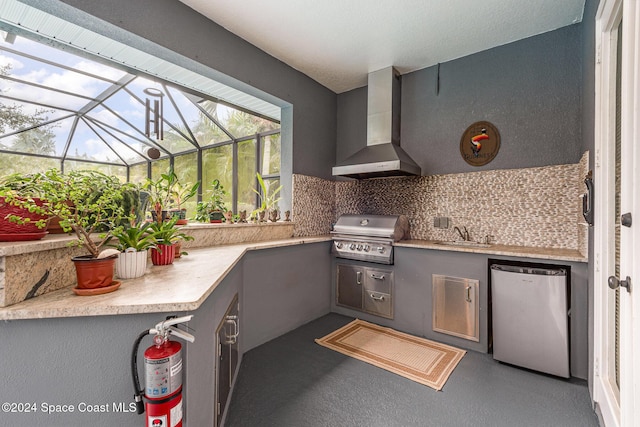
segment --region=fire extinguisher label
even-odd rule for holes
[[[171,371],[171,373],[170,371],[171,377],[173,377],[180,374],[182,370],[182,360],[179,360],[176,365],[170,367]]]
[[[182,386],[182,377],[181,373],[182,367],[182,360],[180,352],[168,357],[159,359],[145,359],[145,368],[146,396],[151,399],[167,397],[177,391]]]
[[[148,416],[147,423],[148,426],[153,427],[167,427],[167,416],[165,415],[161,415],[157,416]]]
[[[170,413],[170,418],[171,426],[169,427],[175,427],[179,425],[179,423],[181,423],[183,415],[182,406],[182,400],[180,397],[180,401],[177,404],[177,405],[171,408]]]

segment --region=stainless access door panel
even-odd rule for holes
[[[466,278],[462,278],[433,274],[432,279],[432,327],[434,331],[478,342],[480,341],[479,315],[479,280]]]
[[[493,328],[493,359],[519,366],[567,378],[570,376],[569,361],[569,341],[567,291],[567,275],[565,269],[545,269],[499,265],[491,265],[491,277]]]
[[[365,269],[359,266],[344,264],[337,264],[337,271],[336,305],[362,310],[363,306],[363,288]]]

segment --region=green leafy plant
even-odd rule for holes
[[[121,183],[116,177],[107,175],[97,171],[73,171],[65,175],[58,174],[54,169],[51,176],[50,186],[44,188],[47,204],[50,214],[61,218],[60,224],[64,231],[73,231],[77,238],[76,245],[83,245],[89,252],[93,258],[97,257],[111,232],[123,218],[127,218],[129,213],[125,211],[122,204],[124,190],[132,187]],[[100,240],[96,242],[91,238],[91,234],[100,231]]]
[[[212,210],[218,210],[224,212],[226,209],[225,205],[224,198],[227,194],[222,185],[218,179],[214,179],[212,182],[210,192],[209,201],[211,205]]]
[[[153,180],[148,177],[143,186],[145,190],[149,193],[149,201],[150,209],[155,215],[155,220],[158,222],[163,222],[163,217],[162,212],[168,210],[171,202],[171,198],[174,191],[174,187],[178,184],[178,178],[172,167],[165,173],[161,174],[157,180]]]
[[[34,215],[28,217],[16,215],[15,213],[10,213],[3,219],[21,225],[28,224],[39,229],[46,228],[49,217],[48,213],[43,206],[43,201],[41,200],[44,195],[43,188],[44,181],[48,179],[44,173],[22,174],[17,173],[5,176],[0,181],[0,196],[3,204],[21,208]]]
[[[122,223],[123,218],[129,218],[129,214],[123,206],[124,192],[135,189],[132,184],[122,184],[117,177],[107,175],[98,171],[84,170],[72,171],[64,175],[56,169],[50,169],[45,172],[36,180],[43,203],[39,205],[31,198],[15,201],[23,207],[47,216],[59,216],[60,224],[65,232],[73,232],[78,239],[71,244],[85,247],[93,258],[97,258],[101,250],[102,246],[106,244],[112,231]],[[92,234],[100,232],[97,240]],[[18,223],[20,218],[15,218]]]
[[[278,196],[282,188],[282,185],[278,186],[277,188],[270,192],[269,192],[263,179],[260,173],[256,173],[256,175],[260,189],[260,191],[253,190],[260,198],[261,202],[261,206],[253,212],[267,211],[276,207],[281,198]]]
[[[192,236],[187,235],[183,232],[176,225],[178,218],[174,217],[169,220],[160,223],[156,222],[151,223],[150,228],[152,233],[156,240],[157,244],[171,245],[179,241],[190,241],[194,239]]]
[[[180,182],[178,177],[173,168],[171,168],[165,173],[161,174],[157,180],[147,179],[143,187],[149,194],[149,199],[150,209],[155,215],[155,219],[158,223],[163,221],[163,211],[168,211],[172,209],[181,210],[184,203],[197,194],[201,182],[198,182],[192,185]]]
[[[152,224],[148,222],[141,222],[127,227],[121,226],[114,229],[111,233],[111,236],[118,242],[114,243],[110,242],[108,245],[117,249],[122,252],[129,248],[133,248],[137,251],[141,251],[156,247],[157,243],[157,239],[151,227]]]
[[[171,193],[171,197],[170,206],[178,209],[178,210],[182,209],[183,204],[197,194],[197,192],[200,186],[200,182],[195,183],[194,185],[184,184],[177,182],[173,187]]]
[[[223,186],[218,179],[214,179],[208,192],[208,199],[197,203],[196,214],[194,218],[196,221],[205,222],[209,222],[210,214],[214,212],[225,212],[226,208],[224,198],[227,194],[227,193]]]

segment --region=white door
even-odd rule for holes
[[[595,131],[596,143],[595,172],[596,199],[594,240],[594,338],[593,397],[599,406],[606,426],[640,426],[640,368],[634,367],[634,354],[640,356],[640,292],[634,289],[634,280],[640,285],[640,202],[640,146],[636,141],[640,142],[640,8],[635,0],[601,0],[596,20],[596,126]],[[617,288],[611,290],[609,283]]]

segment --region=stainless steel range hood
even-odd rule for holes
[[[336,165],[332,170],[333,176],[342,176],[360,179],[404,175],[421,175],[421,169],[400,146],[400,79],[396,70],[392,66],[369,74],[368,79],[367,141],[366,147]]]

